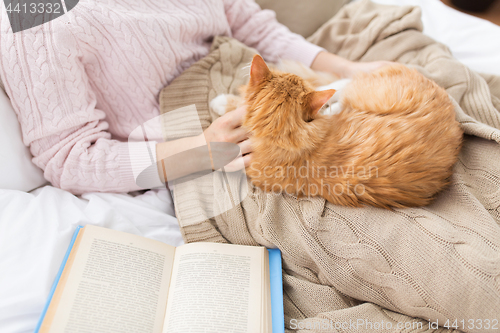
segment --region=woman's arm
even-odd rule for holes
[[[392,63],[387,61],[365,62],[356,62],[350,61],[337,55],[324,51],[323,51],[318,54],[314,60],[311,65],[311,69],[319,71],[328,72],[335,74],[343,78],[349,78],[354,76],[358,72],[370,72],[377,69]]]
[[[56,29],[54,24],[46,24],[13,34],[7,22],[2,20],[2,31],[0,31],[0,71],[5,87],[21,125],[24,143],[29,146],[34,157],[33,162],[44,171],[44,176],[55,186],[79,194],[91,191],[125,192],[141,189],[136,185],[129,157],[129,143],[111,139],[104,112],[96,107],[96,95],[91,87],[81,60],[81,54],[76,41],[68,29]]]
[[[317,54],[325,49],[308,42],[300,35],[293,33],[285,26],[279,23],[276,19],[275,13],[270,10],[261,10],[259,6],[252,0],[224,0],[224,9],[229,24],[231,28],[232,36],[246,45],[254,48],[261,53],[265,60],[276,63],[281,59],[286,59],[298,61],[310,67]]]
[[[315,70],[329,72],[344,78],[348,78],[360,71],[369,72],[388,64],[390,62],[354,62],[328,52],[322,48],[307,41],[301,36],[292,32],[276,20],[275,13],[269,10],[263,10],[252,0],[224,0],[225,12],[232,31],[233,37],[247,45],[257,49],[267,61],[278,62],[280,58],[298,61],[310,67]]]
[[[215,164],[209,158],[214,155],[213,150],[211,155],[206,154],[201,150],[191,156],[182,155],[183,160],[173,168],[165,169],[162,160],[180,153],[202,146],[215,142],[224,142],[238,144],[242,156],[234,160],[225,166],[225,171],[235,171],[244,165],[246,167],[250,165],[251,157],[251,145],[248,136],[248,132],[241,127],[242,122],[246,111],[246,107],[241,107],[233,111],[229,112],[218,118],[201,134],[197,136],[184,138],[167,142],[159,143],[156,146],[156,155],[159,177],[164,182],[173,180],[190,174],[208,169]]]

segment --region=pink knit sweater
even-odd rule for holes
[[[133,163],[146,166],[150,164],[148,153],[130,155],[127,140],[130,133],[143,123],[159,115],[158,95],[160,90],[192,64],[208,53],[212,36],[220,35],[231,36],[256,49],[270,62],[285,58],[297,60],[309,66],[320,49],[276,22],[274,12],[262,10],[250,0],[81,0],[76,7],[61,17],[37,27],[13,34],[6,11],[2,10],[0,22],[0,74],[22,127],[24,143],[30,146],[34,163],[44,170],[44,175],[53,185],[77,194],[90,191],[125,192],[138,189],[132,169]]]

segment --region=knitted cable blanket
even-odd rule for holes
[[[176,213],[186,242],[207,241],[278,247],[283,253],[283,267],[285,320],[287,331],[310,332],[429,332],[454,331],[435,326],[456,323],[455,328],[465,332],[482,332],[500,318],[500,77],[475,73],[454,59],[446,47],[423,35],[419,8],[386,6],[361,1],[349,4],[308,39],[312,42],[348,59],[360,61],[391,60],[414,67],[446,89],[455,103],[457,118],[466,134],[450,187],[439,195],[431,205],[419,208],[386,210],[369,207],[353,208],[334,206],[320,197],[298,199],[290,195],[264,193],[248,184],[244,175],[219,172],[173,186]],[[172,116],[165,125],[177,130],[164,131],[167,140],[195,134],[207,127],[216,116],[208,107],[209,101],[220,93],[235,93],[237,88],[246,81],[242,68],[250,62],[255,51],[230,38],[215,38],[210,54],[187,70],[160,94],[160,104],[163,113],[195,103],[198,116],[190,119]]]

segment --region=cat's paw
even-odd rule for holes
[[[342,105],[340,102],[337,102],[333,103],[327,104],[320,110],[320,114],[325,115],[332,115],[339,114],[343,109]]]
[[[242,98],[238,96],[230,94],[220,94],[210,102],[210,108],[219,115],[221,116],[230,111],[237,109],[243,102]]]
[[[216,97],[210,101],[210,108],[220,116],[224,115],[226,112],[228,103],[228,99],[226,94],[221,94]]]

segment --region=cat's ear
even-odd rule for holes
[[[315,91],[311,93],[310,92],[309,100],[309,104],[311,112],[311,115],[316,115],[323,105],[328,102],[333,95],[335,94],[336,90],[332,89],[328,89],[330,90],[319,91]]]
[[[250,74],[250,84],[255,85],[259,84],[265,80],[268,76],[270,73],[270,71],[262,57],[259,55],[255,55],[253,58],[251,65]]]

